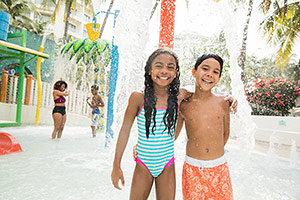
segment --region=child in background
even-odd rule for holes
[[[99,87],[96,85],[92,85],[91,88],[91,92],[93,96],[92,98],[90,97],[87,98],[87,103],[92,109],[92,120],[91,124],[92,134],[93,137],[96,137],[96,128],[97,128],[100,117],[100,112],[99,107],[104,107],[104,102],[101,97],[98,93],[98,91]],[[91,102],[88,101],[91,99]]]
[[[192,73],[196,81],[195,86],[195,92],[188,100],[181,103],[180,110],[176,132],[176,138],[182,127],[184,120],[188,139],[186,147],[186,158],[183,166],[182,181],[183,198],[187,200],[192,199],[216,199],[229,200],[233,199],[232,187],[231,182],[228,165],[224,153],[224,147],[229,137],[230,125],[230,116],[229,103],[225,101],[223,96],[216,96],[211,91],[213,87],[217,84],[221,76],[223,64],[223,60],[218,55],[212,54],[205,54],[198,58],[194,67]]]

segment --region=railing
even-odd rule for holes
[[[71,90],[70,89],[70,93],[68,97],[66,97],[66,106],[67,112],[88,116],[90,115],[90,109],[87,105],[86,100],[89,95],[92,95],[88,92],[90,91]],[[10,76],[6,71],[2,71],[2,76],[0,97],[0,101],[4,103],[15,104],[17,103],[17,98],[18,76]],[[29,105],[36,106],[38,99],[38,87],[37,80],[33,79],[32,75],[27,75],[26,80],[23,84],[23,94],[25,94],[22,99],[23,105]],[[54,103],[52,94],[53,90],[53,85],[49,83],[42,82],[42,97],[41,108],[50,108],[50,109],[54,107]]]

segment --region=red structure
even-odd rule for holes
[[[168,47],[172,49],[173,49],[174,41],[174,32],[175,12],[175,0],[162,0],[161,5],[160,28],[159,47]]]
[[[20,145],[16,139],[15,138],[15,137],[8,133],[2,132],[0,132],[0,155],[11,153],[18,152],[22,152],[22,149]]]

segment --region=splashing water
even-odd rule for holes
[[[241,150],[244,155],[249,155],[250,151],[254,148],[255,141],[253,136],[256,126],[251,117],[251,108],[246,99],[244,92],[244,88],[243,83],[241,79],[241,68],[239,67],[237,62],[238,60],[241,38],[238,32],[243,33],[236,26],[237,22],[235,21],[238,17],[235,15],[235,11],[232,7],[228,5],[228,1],[221,1],[219,7],[219,9],[223,18],[225,38],[226,38],[226,45],[229,52],[230,58],[230,67],[229,72],[231,80],[232,95],[236,98],[239,104],[237,114],[232,116],[232,124],[240,124],[238,131],[231,132],[231,136],[236,136],[240,143]]]

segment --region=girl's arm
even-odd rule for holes
[[[69,94],[69,92],[64,92],[57,90],[53,90],[53,95],[62,96],[68,96]]]
[[[115,155],[113,164],[113,168],[111,176],[112,182],[115,188],[120,189],[119,185],[119,181],[120,179],[123,186],[124,186],[125,181],[124,180],[123,173],[121,169],[121,160],[129,138],[131,128],[137,114],[142,104],[143,106],[143,97],[141,93],[135,92],[130,95],[129,101],[124,117],[121,129],[120,130],[116,146]]]
[[[226,102],[224,104],[224,112],[225,110],[224,117],[224,123],[223,121],[224,125],[224,147],[227,142],[229,138],[230,132],[230,113],[229,104],[230,103]]]

